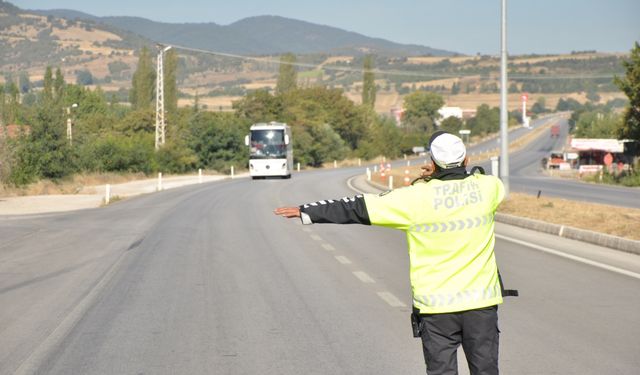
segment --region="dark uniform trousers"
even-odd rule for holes
[[[499,333],[497,311],[497,305],[486,308],[452,313],[432,314],[421,314],[420,328],[424,354],[428,375],[458,375],[457,356],[457,348],[462,345],[472,375],[498,375],[498,369]]]

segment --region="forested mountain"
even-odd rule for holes
[[[160,42],[229,53],[260,55],[269,55],[290,52],[298,54],[316,53],[343,54],[355,54],[372,53],[382,55],[409,56],[427,55],[440,56],[453,55],[453,52],[417,45],[401,44],[382,39],[369,37],[337,28],[276,16],[262,16],[246,18],[226,26],[213,23],[184,23],[180,24],[157,22],[137,17],[98,17],[71,10],[40,10],[33,13],[71,19],[84,19],[106,24],[135,33],[149,39]]]

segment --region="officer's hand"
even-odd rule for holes
[[[421,167],[422,170],[421,177],[428,177],[432,175],[435,171],[435,167],[433,163],[429,163],[422,166]]]
[[[300,217],[300,211],[299,207],[279,207],[281,208],[277,208],[274,210],[274,214],[282,216],[286,218],[293,218]]]

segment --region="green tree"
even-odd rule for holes
[[[640,140],[640,44],[636,41],[632,50],[629,59],[623,61],[623,65],[626,71],[626,76],[623,78],[616,77],[614,81],[619,88],[625,93],[629,100],[629,103],[624,113],[623,124],[620,129],[618,135],[619,139],[629,139]]]
[[[52,70],[51,66],[47,66],[45,71],[44,80],[44,85],[42,94],[43,96],[43,100],[45,103],[50,102],[53,100],[54,91],[53,90],[53,79]]]
[[[375,75],[373,71],[374,60],[372,55],[367,55],[364,59],[363,87],[362,94],[362,104],[368,107],[373,109],[375,105],[376,97],[376,92]]]
[[[31,90],[32,86],[28,73],[24,71],[20,73],[18,82],[19,89],[21,94],[25,94],[29,92]]]
[[[440,129],[457,135],[459,131],[463,128],[464,123],[463,123],[462,119],[459,118],[454,116],[450,116],[443,120],[440,125]]]
[[[396,125],[394,121],[388,118],[376,117],[365,137],[360,144],[357,151],[357,155],[366,159],[372,159],[378,156],[396,157],[400,155],[403,141],[401,131]]]
[[[539,97],[534,104],[531,109],[531,112],[535,114],[539,114],[544,113],[548,111],[546,107],[546,99],[543,97]]]
[[[451,90],[451,95],[458,95],[460,92],[460,83],[456,82],[455,81],[452,85]]]
[[[467,124],[473,135],[482,135],[499,131],[500,124],[500,112],[498,107],[491,108],[485,104],[481,104],[476,111],[476,116],[468,120]]]
[[[19,101],[20,95],[20,91],[18,85],[14,81],[10,81],[4,86],[3,105],[2,120],[6,124],[10,124],[18,122],[21,114],[21,106]]]
[[[273,96],[266,90],[256,90],[237,101],[233,102],[232,107],[239,118],[248,120],[250,122],[254,123],[276,121],[281,118],[284,110],[283,99],[281,96]]]
[[[178,99],[177,85],[176,81],[177,77],[178,57],[175,49],[171,49],[164,55],[164,65],[163,69],[164,81],[164,92],[165,110],[172,118],[177,113]]]
[[[297,88],[297,70],[294,64],[296,63],[296,57],[292,53],[288,53],[281,56],[280,60],[279,73],[277,81],[276,90],[276,94],[282,94],[290,91]]]
[[[438,111],[444,104],[444,100],[441,95],[432,92],[420,91],[416,91],[404,97],[404,106],[405,110],[403,122],[417,131],[429,133],[433,132],[435,123],[440,117]]]
[[[574,133],[575,137],[586,138],[616,138],[618,132],[623,120],[622,116],[609,112],[604,113],[600,111],[590,111],[588,112],[582,112],[577,120]]]
[[[93,85],[94,80],[93,76],[89,70],[83,69],[85,70],[81,70],[76,73],[76,83],[83,86],[89,85]]]
[[[359,108],[355,106],[353,102],[344,96],[342,91],[338,89],[329,89],[322,87],[312,87],[292,91],[282,96],[283,106],[282,119],[291,125],[328,124],[347,144],[352,149],[357,148],[359,140],[364,137],[368,126],[367,118],[374,116],[371,109],[365,107]]]
[[[66,176],[74,171],[74,157],[66,137],[63,112],[53,102],[39,107],[36,114],[32,120],[30,134],[21,141],[16,151],[16,161],[11,171],[11,182],[20,185],[32,182],[38,178],[58,179]]]
[[[55,74],[55,78],[53,84],[53,92],[55,96],[55,97],[59,99],[63,97],[64,93],[65,83],[64,77],[62,73],[60,68],[58,67],[56,70]]]
[[[137,68],[133,75],[132,82],[132,88],[130,92],[130,102],[133,109],[143,109],[151,107],[154,96],[156,72],[153,66],[151,54],[147,47],[143,47],[140,52]]]
[[[213,169],[220,171],[228,170],[230,166],[246,166],[248,152],[244,142],[244,136],[248,134],[249,122],[245,119],[241,119],[230,113],[199,112],[193,116],[189,121],[190,137],[189,144],[197,158],[196,167]]]

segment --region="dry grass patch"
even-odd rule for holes
[[[107,184],[114,184],[149,178],[142,173],[119,174],[111,173],[104,173],[102,174],[87,174],[77,175],[71,178],[58,181],[46,180],[42,180],[24,187],[13,187],[0,185],[0,197],[40,195],[77,194],[82,193],[85,187]]]
[[[51,34],[63,41],[84,41],[93,43],[94,42],[105,42],[110,40],[121,41],[122,39],[117,35],[104,30],[96,29],[87,30],[84,28],[75,26],[73,27],[69,27],[65,29],[55,28],[53,29]]]
[[[559,198],[543,197],[538,197],[520,193],[511,193],[508,199],[503,202],[499,208],[499,212],[567,226],[603,233],[635,240],[640,240],[640,209],[628,208],[568,200]]]

